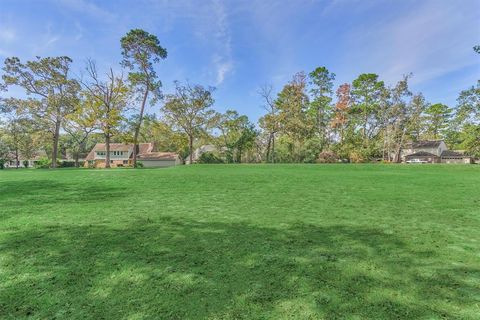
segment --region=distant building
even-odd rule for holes
[[[407,145],[402,149],[401,156],[402,162],[415,162],[440,163],[455,163],[468,164],[473,163],[473,158],[456,151],[448,150],[447,146],[443,140],[434,140],[432,141],[420,141],[407,143]]]
[[[153,152],[154,147],[153,143],[139,143],[137,151],[137,161],[141,162],[144,167],[167,167],[181,164],[180,158],[176,153],[170,152]],[[132,165],[133,159],[133,144],[115,143],[110,143],[110,167],[120,167]],[[87,156],[85,160],[85,167],[92,166],[98,168],[104,168],[106,164],[106,147],[104,143],[97,143]]]
[[[441,162],[443,163],[470,164],[474,163],[474,161],[473,157],[467,156],[460,152],[449,150],[444,150],[441,155]]]
[[[10,168],[24,168],[35,167],[36,163],[42,159],[48,158],[47,157],[47,153],[43,150],[38,150],[30,157],[26,157],[21,154],[18,155],[18,164],[14,153],[11,153],[9,157],[7,158],[11,160],[9,160],[5,163],[5,167]]]

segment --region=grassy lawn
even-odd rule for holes
[[[77,319],[358,319],[480,319],[480,166],[407,165],[262,165],[220,166],[211,165],[139,170],[0,170],[0,318]]]

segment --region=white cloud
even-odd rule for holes
[[[13,42],[16,38],[16,34],[14,30],[5,26],[0,25],[0,44],[5,45],[7,45]],[[0,56],[4,57],[11,56],[9,50],[4,47],[0,47]]]
[[[56,44],[61,38],[60,34],[58,34],[56,29],[54,28],[52,23],[47,23],[46,27],[46,31],[40,38],[37,42],[33,43],[32,52],[33,55],[37,55],[41,56],[50,51],[50,49],[54,48]]]
[[[79,22],[75,22],[76,35],[75,36],[75,41],[78,41],[83,38],[84,30],[84,29],[80,23]]]
[[[6,26],[0,26],[0,41],[5,42],[10,42],[16,39],[16,34],[14,30],[13,29]]]
[[[233,63],[230,59],[226,59],[219,56],[215,55],[213,59],[213,63],[215,67],[216,71],[216,80],[215,82],[217,86],[223,83],[227,74],[233,71]]]
[[[379,73],[381,77],[390,82],[398,80],[403,74],[414,72],[413,83],[421,83],[472,65],[477,63],[471,60],[473,44],[472,39],[480,39],[479,13],[480,5],[470,2],[471,5],[459,6],[457,2],[432,0],[420,2],[412,8],[411,12],[392,20],[375,22],[360,27],[347,38],[350,46],[350,51],[345,53],[345,59],[357,62],[357,67],[362,67]]]
[[[94,17],[99,18],[108,22],[114,19],[115,15],[111,12],[104,9],[94,3],[87,0],[55,0],[53,4],[59,4],[71,10],[72,10],[87,14]]]
[[[212,7],[216,23],[216,28],[215,35],[217,47],[216,52],[213,56],[213,64],[216,70],[216,84],[217,86],[222,84],[228,74],[233,71],[232,44],[231,34],[228,21],[228,16],[225,8],[221,0],[213,0]]]

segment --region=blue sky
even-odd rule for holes
[[[222,111],[228,108],[234,108],[256,120],[263,112],[257,90],[261,84],[272,84],[277,91],[299,70],[309,72],[318,66],[325,66],[337,75],[336,84],[350,82],[361,73],[374,72],[391,85],[405,74],[413,72],[412,88],[415,92],[422,91],[430,102],[442,102],[454,107],[459,91],[473,85],[480,76],[480,56],[473,52],[472,47],[480,42],[480,0],[244,0],[129,0],[110,1],[78,0],[0,0],[0,59],[14,55],[24,59],[31,59],[35,56],[68,55],[74,59],[74,70],[79,74],[86,58],[93,58],[100,67],[119,67],[120,55],[119,40],[130,28],[142,28],[157,35],[162,45],[168,49],[168,58],[157,65],[157,71],[164,84],[164,92],[172,92],[172,81],[189,79],[193,83],[216,86],[216,109]],[[149,111],[158,113],[159,106],[153,106]]]

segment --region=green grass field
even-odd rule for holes
[[[455,319],[480,319],[480,166],[406,165],[216,165],[202,166],[198,165],[164,169],[124,170],[0,170],[0,318],[77,319]]]

